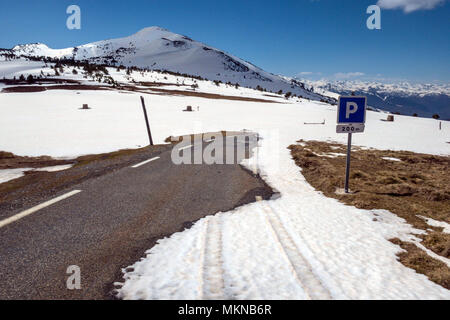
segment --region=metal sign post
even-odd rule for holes
[[[152,137],[149,123],[147,113],[145,104],[144,99],[141,95],[141,101],[143,110],[146,123],[147,129],[148,134],[149,138],[150,145],[153,146],[153,141]]]
[[[345,188],[345,193],[349,193],[349,180],[350,170],[351,152],[351,147],[352,137],[352,133],[348,133],[348,140],[347,151],[346,168],[345,185],[344,190]]]
[[[366,97],[357,97],[353,96],[345,97],[339,97],[338,103],[337,122],[336,133],[348,133],[347,157],[346,162],[345,188],[345,193],[349,193],[349,181],[350,171],[351,153],[352,133],[363,133],[365,129],[366,107]]]

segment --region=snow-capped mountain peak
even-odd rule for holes
[[[17,45],[11,49],[15,52],[18,53],[28,54],[33,53],[39,53],[44,51],[45,50],[49,50],[49,47],[46,45],[42,43],[33,43],[31,44]]]
[[[15,55],[36,56],[81,60],[87,60],[93,63],[113,65],[134,66],[147,69],[164,70],[197,76],[211,80],[219,80],[225,82],[237,83],[242,86],[275,92],[281,91],[285,93],[290,92],[294,95],[301,96],[315,100],[333,100],[306,89],[302,83],[296,80],[274,75],[261,69],[250,63],[230,54],[187,37],[157,26],[152,26],[141,30],[134,34],[123,38],[105,40],[65,49],[52,49],[43,44],[32,44],[15,46],[12,50]]]

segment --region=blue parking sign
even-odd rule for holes
[[[337,123],[341,124],[348,123],[356,124],[359,123],[365,123],[366,113],[366,101],[367,101],[366,97],[348,96],[340,96],[338,103],[338,112]]]

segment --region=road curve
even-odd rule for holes
[[[237,164],[217,165],[191,165],[187,164],[175,165],[171,160],[171,146],[167,146],[155,154],[149,149],[147,159],[140,154],[131,165],[89,179],[59,192],[51,197],[40,199],[38,211],[34,206],[25,210],[1,210],[0,219],[3,223],[0,227],[0,277],[2,281],[0,288],[0,299],[112,299],[113,282],[121,280],[121,269],[132,264],[144,256],[145,251],[154,246],[157,240],[189,227],[197,220],[220,211],[226,211],[240,205],[254,201],[256,195],[268,200],[273,191],[260,179]],[[79,265],[81,273],[81,290],[68,290],[66,284],[68,277],[67,268],[72,265]],[[232,147],[225,147],[224,152],[230,152]]]

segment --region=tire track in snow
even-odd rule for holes
[[[202,291],[202,299],[225,299],[224,285],[222,264],[222,234],[220,216],[215,216],[208,218],[205,229],[205,239],[203,259],[204,259],[203,266]]]
[[[201,234],[200,245],[201,247],[199,260],[201,261],[199,270],[198,271],[198,289],[199,295],[197,299],[203,299],[204,293],[204,276],[203,276],[205,268],[205,258],[206,250],[205,250],[207,238],[208,226],[208,220],[206,220],[205,225],[203,228],[203,232]]]
[[[297,246],[283,225],[281,221],[273,209],[267,203],[263,203],[262,208],[265,214],[266,219],[272,230],[276,241],[279,245],[282,252],[290,266],[295,277],[298,281],[300,285],[304,290],[307,296],[311,299],[332,299],[330,292],[326,289],[318,278],[314,274],[310,265],[300,252]]]

